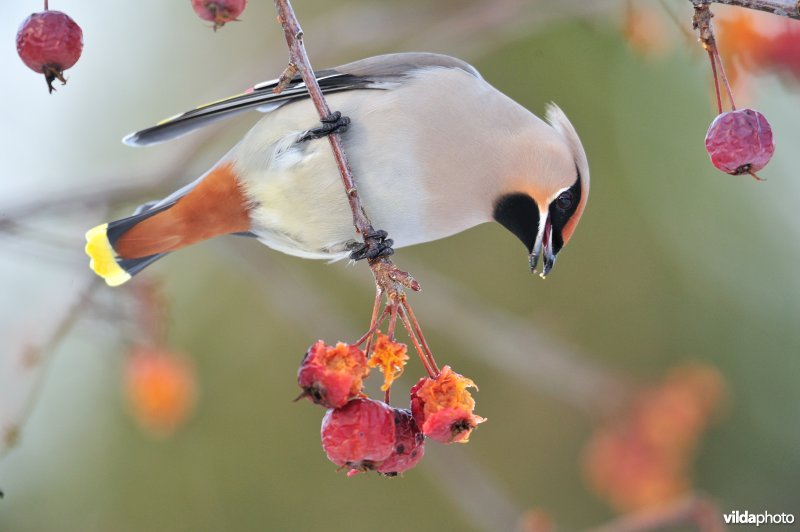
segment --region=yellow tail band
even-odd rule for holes
[[[115,252],[108,239],[107,234],[108,223],[94,227],[86,233],[86,242],[85,250],[90,259],[90,268],[98,275],[104,279],[109,286],[118,286],[124,283],[130,279],[131,275],[122,268],[116,261]]]

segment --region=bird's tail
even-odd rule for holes
[[[168,253],[196,242],[224,234],[248,232],[250,223],[248,203],[239,187],[234,171],[230,165],[221,165],[214,168],[199,180],[153,206],[147,206],[143,211],[122,219],[94,227],[86,233],[86,252],[90,259],[90,268],[112,286],[121,285],[143,269]]]
[[[158,252],[142,256],[125,258],[118,253],[115,246],[123,235],[145,220],[169,209],[174,203],[162,207],[156,208],[115,221],[96,226],[86,233],[86,243],[85,250],[90,259],[90,268],[98,275],[104,279],[109,286],[119,286],[146,267],[167,254],[167,252]]]

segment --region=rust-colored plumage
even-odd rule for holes
[[[250,227],[248,202],[241,190],[236,178],[236,174],[231,164],[221,164],[209,172],[197,186],[177,201],[175,205],[137,224],[119,238],[114,247],[120,258],[133,259],[176,250],[199,241],[226,234],[249,231]]]

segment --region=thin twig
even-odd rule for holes
[[[592,361],[595,357],[548,334],[533,322],[489,303],[466,285],[458,283],[418,262],[411,262],[411,268],[425,276],[435,293],[433,297],[421,298],[417,310],[425,314],[427,328],[448,337],[463,356],[470,357],[506,375],[509,381],[555,398],[592,417],[612,415],[625,404],[633,383],[628,377],[609,370]],[[364,280],[355,268],[336,268],[335,273],[353,282]],[[327,297],[324,290],[309,291],[321,301],[310,304],[325,308],[332,305],[321,299]],[[306,283],[297,283],[302,288]]]
[[[38,346],[31,346],[25,353],[26,365],[30,366],[35,365],[40,366],[39,374],[37,375],[21,409],[12,424],[0,428],[0,459],[4,458],[10,450],[18,442],[22,428],[32,413],[41,393],[47,372],[47,365],[52,359],[51,355],[72,328],[78,319],[83,316],[94,292],[101,285],[87,276],[88,281],[73,304],[64,312],[62,317],[46,340]]]
[[[278,94],[282,92],[288,85],[294,77],[298,72],[298,68],[296,64],[290,61],[286,68],[280,76],[278,82],[276,86],[273,90],[273,93]]]
[[[417,336],[410,322],[404,306],[397,305],[393,307],[401,319],[413,343],[421,361],[426,371],[431,378],[435,378],[439,373],[439,372],[435,364],[430,361]]]
[[[283,28],[290,55],[290,65],[295,65],[307,88],[311,99],[321,119],[332,115],[331,110],[319,86],[307,55],[303,41],[303,33],[289,0],[274,0],[279,20]],[[365,246],[370,244],[367,237],[375,232],[363,206],[339,133],[334,133],[327,136],[341,175],[342,181],[352,213],[354,227],[364,240]],[[405,272],[399,271],[387,257],[368,260],[376,282],[390,300],[401,294],[403,287],[417,289],[419,285]]]
[[[436,363],[431,350],[421,328],[411,307],[404,298],[400,303],[401,307],[406,313],[409,319],[412,330],[408,332],[413,334],[418,338],[429,366],[432,367],[436,374],[439,374],[439,369]]]
[[[800,2],[797,0],[690,0],[694,6],[709,5],[712,3],[716,3],[734,6],[766,12],[776,15],[800,20]]]
[[[732,111],[736,109],[731,88],[716,42],[711,20],[714,15],[711,12],[709,4],[699,3],[694,3],[693,28],[697,30],[699,34],[699,39],[702,45],[707,52],[710,60],[718,109],[718,113],[722,113],[722,105],[719,84],[719,78],[721,78],[727,94]]]
[[[721,513],[717,505],[706,496],[692,494],[669,505],[650,510],[646,510],[622,516],[604,525],[594,528],[589,532],[640,532],[651,531],[693,524],[702,532],[722,532],[725,528],[721,519]]]
[[[289,0],[275,0],[279,20],[284,30],[285,37],[290,51],[290,62],[300,74],[307,88],[311,99],[321,118],[325,118],[331,115],[331,110],[319,86],[307,55],[303,41],[303,33]],[[328,135],[328,139],[335,157],[352,212],[354,225],[357,231],[363,236],[375,232],[363,208],[347,157],[343,149],[340,136],[336,133]]]
[[[377,317],[378,308],[376,308],[371,321],[371,325],[368,331],[351,345],[358,346],[364,343],[365,341],[370,340],[390,312],[388,305],[379,316],[381,317]],[[369,354],[369,347],[366,348],[365,353]]]
[[[421,359],[431,377],[438,375],[438,368],[421,330],[405,300],[404,288],[416,291],[420,291],[420,285],[410,274],[397,268],[387,256],[381,256],[367,261],[372,272],[378,292],[384,294],[390,311],[388,336],[393,339],[396,320],[399,315],[406,326]],[[308,91],[309,95],[322,121],[331,116],[332,112],[320,88],[306,52],[303,40],[303,33],[289,0],[274,0],[279,21],[282,26],[289,51],[289,64],[282,75],[277,90],[286,84],[287,77],[299,72]],[[341,176],[342,182],[352,214],[354,228],[368,248],[375,245],[374,238],[376,232],[364,209],[347,156],[343,148],[340,135],[335,132],[327,136]],[[412,316],[414,328],[410,322],[408,315]],[[404,312],[402,308],[408,308],[410,312]],[[377,307],[373,311],[374,318]],[[371,339],[367,352],[371,347]]]

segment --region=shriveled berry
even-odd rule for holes
[[[410,410],[394,409],[395,423],[395,441],[393,453],[381,464],[375,470],[386,476],[395,476],[416,466],[424,455],[424,437],[413,418]]]
[[[342,408],[330,409],[323,418],[321,431],[322,445],[329,459],[334,463],[356,472],[375,469],[395,451],[396,432],[395,425],[395,416],[392,408],[382,402],[360,397],[349,402]]]
[[[725,112],[716,117],[710,126],[706,135],[705,144],[713,165],[721,171],[734,175],[748,173],[760,180],[754,173],[765,167],[774,153],[773,137],[771,128],[765,117],[760,112],[750,109],[741,109],[735,111]]]
[[[192,6],[194,10],[201,19],[213,22],[214,24],[213,28],[215,31],[226,23],[237,20],[237,17],[242,13],[246,6],[246,0],[191,0]]]
[[[35,72],[44,74],[50,93],[54,90],[52,83],[56,78],[65,85],[66,81],[63,75],[63,71],[73,66],[80,57],[83,47],[82,30],[69,16],[62,12],[49,10],[30,15],[21,25],[17,34],[16,41],[18,54],[25,64]]]
[[[368,364],[370,368],[379,368],[384,376],[384,383],[381,387],[381,390],[388,391],[395,379],[402,375],[405,365],[409,359],[406,345],[391,339],[386,335],[378,331],[376,340]]]
[[[412,415],[425,436],[443,443],[466,442],[472,430],[485,419],[473,413],[475,402],[467,388],[476,387],[473,381],[454,372],[446,365],[435,378],[423,378],[410,390]]]
[[[347,402],[360,394],[363,386],[363,380],[369,373],[366,356],[358,347],[339,342],[336,346],[328,346],[320,339],[310,347],[302,362],[298,371],[298,383],[303,391],[302,397],[307,396],[315,403],[330,408],[336,408],[344,406]]]

